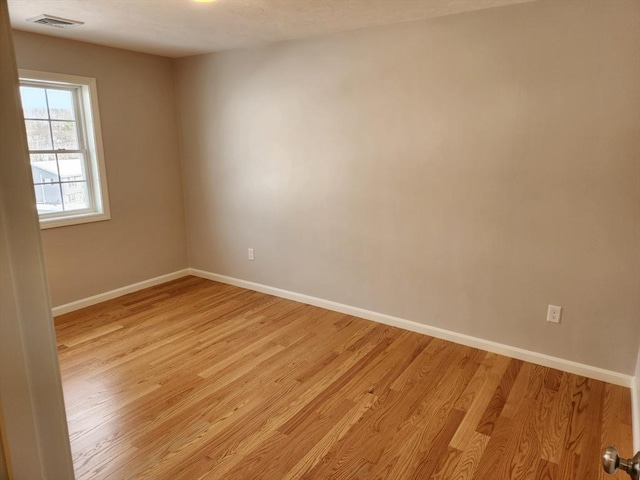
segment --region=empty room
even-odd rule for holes
[[[398,479],[433,480],[640,480],[640,0],[1,0],[0,197],[0,480]]]

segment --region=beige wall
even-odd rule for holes
[[[640,41],[640,4],[636,1],[596,2],[539,2],[395,26],[283,43],[262,48],[186,58],[175,61],[185,177],[190,266],[352,305],[628,374],[634,374],[640,314]],[[562,324],[545,323],[547,304],[564,306]],[[256,261],[247,261],[247,247],[255,247]]]
[[[187,264],[179,151],[172,65],[169,59],[122,50],[15,31],[15,49],[19,68],[95,77],[97,82],[112,219],[108,221],[44,230],[42,235],[53,306],[59,305],[185,268]]]

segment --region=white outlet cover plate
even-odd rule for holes
[[[550,305],[548,307],[547,321],[553,323],[560,323],[561,318],[562,306]]]

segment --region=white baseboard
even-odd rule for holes
[[[109,291],[101,294],[96,295],[58,306],[52,308],[53,317],[64,314],[106,301],[112,299],[131,293],[160,284],[189,275],[189,269],[184,269],[178,271],[156,277]]]
[[[627,375],[576,362],[467,335],[372,311],[302,294],[235,278],[190,268],[189,274],[196,276],[248,289],[347,314],[392,326],[442,339],[544,366],[630,388],[634,377]]]

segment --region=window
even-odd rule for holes
[[[41,228],[49,228],[110,219],[106,180],[99,121],[96,85],[94,78],[20,70],[20,88],[36,201]]]

